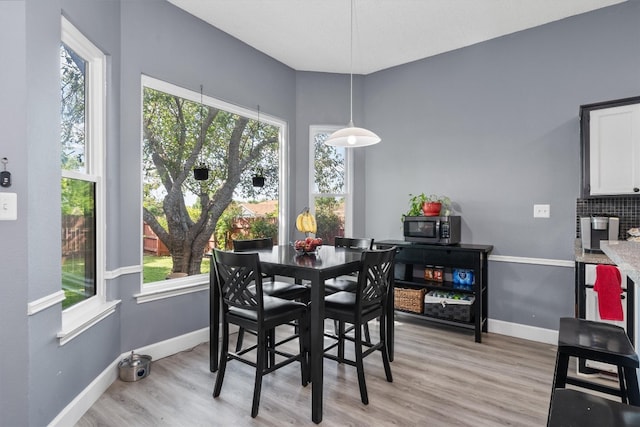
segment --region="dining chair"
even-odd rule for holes
[[[355,292],[340,291],[325,297],[325,318],[336,320],[354,325],[354,337],[347,336],[342,327],[334,338],[335,342],[324,349],[324,357],[356,367],[357,371],[361,400],[364,404],[368,404],[368,395],[365,382],[363,358],[377,351],[381,352],[387,382],[392,382],[392,375],[390,367],[388,349],[386,342],[386,317],[390,283],[392,278],[393,266],[396,250],[396,246],[387,249],[377,250],[365,250],[362,254],[362,259]],[[379,340],[376,344],[362,339],[362,326],[372,319],[379,319]],[[342,354],[334,355],[330,351],[338,346],[346,340],[354,342],[355,350],[355,360],[346,359]]]
[[[325,293],[329,294],[332,293],[342,291],[352,292],[356,290],[357,278],[355,276],[341,276],[337,278],[329,279],[325,281]],[[334,246],[337,248],[343,248],[357,250],[361,250],[372,249],[374,240],[370,238],[352,238],[336,236],[334,240]]]
[[[325,296],[339,291],[353,292],[356,290],[357,282],[357,272],[352,275],[329,279],[325,281]],[[355,238],[336,236],[334,239],[334,247],[356,250],[365,250],[373,248],[374,239],[370,238]],[[335,321],[333,326],[337,335],[341,327],[343,329],[342,333],[349,332],[344,330],[344,325],[337,321]],[[366,341],[370,341],[370,332],[367,322],[363,326]],[[339,350],[340,356],[343,356],[344,348],[342,343]]]
[[[288,282],[275,280],[275,276],[265,276],[263,273],[263,291],[266,295],[291,300],[296,300],[304,303],[308,303],[310,298],[310,291],[308,287],[301,284],[292,283]],[[241,252],[254,251],[264,249],[270,249],[274,246],[272,237],[262,238],[239,240],[233,240],[233,248],[234,252]],[[236,347],[236,353],[241,350],[243,342],[245,329],[241,328],[238,331]]]
[[[218,288],[222,302],[223,334],[219,365],[213,395],[214,399],[220,395],[225,373],[227,362],[231,360],[237,360],[256,368],[251,416],[257,417],[263,376],[291,363],[297,361],[301,364],[302,385],[306,386],[309,381],[309,371],[307,361],[309,313],[307,304],[266,295],[263,291],[263,281],[258,254],[254,252],[240,253],[222,251],[214,248],[215,284]],[[280,342],[270,341],[267,335],[277,327],[294,321],[299,325],[298,332],[295,336],[299,342],[299,349],[297,355],[277,348],[282,344],[291,340],[289,338]],[[244,329],[254,331],[257,336],[257,344],[233,353],[229,351],[229,324],[236,325]],[[285,359],[272,364],[266,363],[268,354],[281,356]],[[243,356],[254,349],[257,353],[255,362]]]

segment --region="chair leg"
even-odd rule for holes
[[[345,331],[346,327],[344,322],[340,321],[341,322],[337,322],[338,326],[337,325],[338,345],[337,356],[339,360],[339,363],[342,363],[344,359]]]
[[[308,361],[309,351],[309,342],[308,344],[309,328],[308,321],[305,317],[298,322],[299,332],[299,346],[300,358],[301,370],[302,386],[306,387],[310,381],[310,373]]]
[[[548,416],[550,417],[550,409],[553,402],[554,393],[556,388],[566,388],[566,383],[569,360],[569,355],[562,353],[558,350],[556,357],[556,362],[552,387],[549,406],[549,412]]]
[[[388,382],[393,382],[389,359],[388,348],[386,344],[386,327],[385,329],[386,320],[383,314],[380,318],[380,322],[379,339],[382,344],[380,351],[382,352],[383,366],[384,366],[386,378]]]
[[[370,330],[369,331],[368,323],[364,323],[363,326],[365,340],[367,343],[371,343]]]
[[[228,356],[229,324],[225,322],[223,326],[223,332],[222,347],[220,351],[220,359],[216,379],[213,395],[214,398],[218,397],[220,394],[225,372]]]
[[[556,361],[556,366],[555,370],[554,375],[553,389],[558,388],[566,388],[566,383],[569,361],[569,355],[558,351]]]
[[[262,382],[262,378],[265,370],[267,337],[265,331],[261,330],[258,333],[256,369],[253,400],[251,415],[252,419],[256,417],[258,413]]]
[[[275,329],[272,329],[267,332],[266,347],[270,349],[270,351],[267,351],[268,355],[267,367],[271,367],[275,365],[275,346],[276,340],[275,333]]]
[[[628,404],[635,406],[640,406],[640,391],[638,383],[638,379],[637,375],[636,368],[631,367],[629,368],[623,368],[625,380],[627,390]]]
[[[363,362],[362,341],[362,327],[359,325],[355,325],[354,332],[355,330],[355,357],[358,380],[362,403],[366,405],[368,404],[368,396],[365,379]]]
[[[244,328],[240,327],[238,331],[237,337],[236,350],[234,351],[239,352],[240,352],[242,348],[243,343],[244,331],[245,333]]]
[[[625,383],[626,381],[625,377],[624,372],[621,366],[617,366],[618,376],[619,386],[621,397],[621,402],[626,404],[630,403],[628,401],[628,395]]]

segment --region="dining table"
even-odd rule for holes
[[[312,394],[312,422],[321,423],[323,416],[323,376],[324,344],[324,326],[325,310],[324,306],[325,288],[325,280],[356,272],[360,269],[361,263],[362,251],[325,245],[319,246],[314,253],[300,253],[291,245],[277,245],[270,249],[257,250],[259,257],[262,273],[269,275],[275,275],[292,278],[297,282],[308,281],[310,288],[310,350],[309,357]],[[211,300],[210,313],[210,371],[215,372],[218,368],[221,306],[220,297],[214,278],[214,270],[212,267],[210,283],[211,287],[210,296]],[[393,329],[393,315],[388,325],[388,338],[392,343]]]

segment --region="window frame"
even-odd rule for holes
[[[315,149],[314,136],[319,133],[326,133],[330,134],[344,127],[345,126],[327,125],[309,125],[309,165],[308,169],[309,173],[308,179],[309,185],[308,189],[309,195],[309,209],[315,216],[315,199],[318,197],[344,197],[345,201],[345,228],[344,232],[345,236],[351,236],[353,232],[353,183],[354,179],[353,170],[354,161],[353,148],[343,147],[345,150],[345,193],[315,193],[315,169],[314,165],[315,155]]]
[[[86,83],[85,106],[85,173],[61,169],[61,177],[95,183],[95,211],[96,219],[95,252],[96,260],[95,295],[62,311],[62,327],[57,336],[63,345],[115,311],[118,300],[106,301],[106,283],[105,279],[106,257],[106,193],[104,184],[106,132],[106,91],[107,59],[105,54],[97,47],[62,15],[61,20],[61,41],[86,61],[85,79]]]
[[[146,87],[180,97],[190,101],[214,107],[255,120],[280,128],[279,137],[279,158],[278,219],[279,223],[278,238],[280,242],[288,242],[289,238],[287,233],[289,220],[288,213],[289,200],[287,188],[288,190],[288,127],[286,121],[260,111],[250,109],[224,101],[207,95],[203,95],[198,91],[191,90],[141,73],[140,98],[140,159],[143,159],[143,138],[144,132],[142,122],[144,95],[144,88]],[[143,283],[143,241],[142,237],[139,241],[140,267],[140,292],[134,296],[138,303],[143,303],[209,289],[209,273],[153,282]],[[140,207],[139,212],[140,236],[142,236],[143,212],[143,173],[141,167],[139,195]]]

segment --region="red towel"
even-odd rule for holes
[[[593,290],[598,293],[598,307],[601,320],[610,320],[619,321],[623,320],[623,310],[621,298],[622,291],[621,282],[621,276],[617,266],[600,264],[596,266],[596,278]]]

